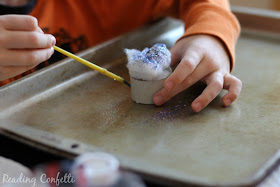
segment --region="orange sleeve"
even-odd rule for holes
[[[229,54],[231,65],[230,71],[232,71],[234,67],[235,59],[235,47],[240,31],[240,26],[237,20],[234,15],[230,11],[229,4],[227,0],[210,0],[206,1],[198,1],[191,6],[188,12],[185,13],[182,18],[185,22],[186,31],[183,37],[191,35],[200,34],[208,34],[214,36],[218,38],[222,41],[226,48]]]
[[[183,0],[179,1],[171,0],[166,2],[166,4],[158,4],[158,8],[160,12],[167,12],[169,16],[173,16],[179,18],[185,22],[185,32],[182,38],[192,35],[201,34],[206,34],[214,36],[218,38],[224,45],[228,52],[231,64],[230,70],[232,71],[234,67],[235,59],[235,47],[240,31],[240,26],[238,21],[235,16],[231,13],[230,9],[229,0]]]

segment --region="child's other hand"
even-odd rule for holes
[[[195,35],[184,38],[177,42],[171,50],[172,58],[171,66],[178,65],[172,74],[168,77],[164,83],[164,88],[155,94],[153,99],[156,105],[161,105],[172,98],[172,97],[193,85],[195,83],[201,80],[207,84],[207,86],[203,92],[192,102],[191,107],[195,112],[199,112],[205,107],[224,89],[228,90],[228,92],[222,99],[222,101],[225,106],[229,106],[239,95],[241,90],[242,84],[240,80],[230,74],[230,64],[228,54],[223,45],[217,38],[206,35]]]
[[[40,63],[50,58],[54,51],[53,47],[56,41],[52,35],[44,34],[42,30],[38,27],[38,23],[36,18],[30,16],[20,15],[4,15],[0,17],[0,81],[9,78],[13,77],[26,71],[36,66]]]

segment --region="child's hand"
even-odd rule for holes
[[[56,41],[52,35],[44,34],[42,30],[38,26],[37,20],[34,17],[21,15],[5,15],[0,17],[0,81],[15,76],[24,72],[36,66],[40,63],[50,58],[54,51],[53,47]]]
[[[169,100],[175,95],[188,88],[200,80],[204,81],[207,85],[204,91],[192,103],[192,109],[197,112],[201,111],[205,107],[224,89],[228,90],[228,92],[222,99],[222,101],[225,106],[229,106],[239,95],[241,90],[242,85],[241,81],[229,73],[230,65],[228,54],[220,41],[214,37],[206,35],[195,35],[184,38],[177,42],[171,50],[172,58],[171,66],[178,65],[172,74],[168,77],[164,83],[164,88],[155,94],[153,99],[156,105],[160,105]]]

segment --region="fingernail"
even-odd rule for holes
[[[196,112],[197,110],[197,112],[201,110],[202,108],[202,106],[198,101],[195,105],[194,103],[194,108]]]
[[[173,89],[174,85],[175,84],[171,81],[168,81],[166,84],[166,89],[171,90]]]
[[[154,100],[155,104],[159,105],[162,104],[163,100],[162,96],[158,95],[156,96],[155,96]]]
[[[225,99],[225,106],[229,106],[231,104],[231,100],[227,99],[226,101]]]
[[[56,40],[54,36],[51,36],[52,47],[53,46],[56,44]]]
[[[55,48],[51,47],[51,55],[55,54],[54,53],[54,49]]]

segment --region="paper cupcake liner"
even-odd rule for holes
[[[137,103],[144,104],[154,104],[153,99],[154,94],[163,88],[164,82],[168,76],[164,79],[158,80],[150,80],[152,81],[142,80],[136,79],[132,77],[130,77],[131,87],[131,99]],[[170,72],[171,74],[171,70],[170,68]]]

